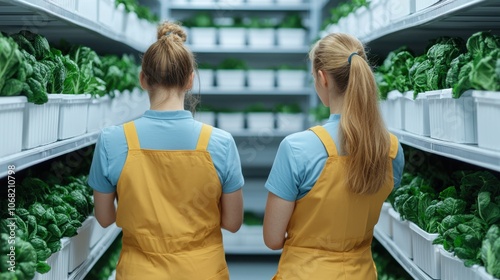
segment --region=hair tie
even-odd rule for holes
[[[353,54],[352,52],[348,58],[348,63],[350,66],[352,58],[354,55],[358,55],[358,53],[357,52],[353,52]]]

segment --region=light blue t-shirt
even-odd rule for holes
[[[201,129],[202,123],[193,119],[192,114],[188,111],[159,111],[147,110],[141,118],[134,120],[141,148],[156,150],[195,150]],[[125,163],[128,151],[123,125],[103,129],[96,144],[88,181],[89,185],[97,191],[104,193],[111,193],[115,191],[117,183]],[[213,128],[207,149],[210,154],[222,186],[223,193],[230,193],[240,189],[244,183],[238,151],[233,138],[229,133],[219,129]]]
[[[289,135],[280,143],[275,160],[265,186],[270,192],[283,199],[289,201],[295,201],[303,197],[312,189],[320,175],[325,165],[327,158],[327,153],[323,145],[320,140],[314,132],[307,130]],[[401,145],[399,144],[397,155],[393,161],[393,168],[394,184],[396,188],[399,185],[401,180],[404,164],[404,155]],[[338,131],[340,119],[340,114],[332,114],[327,122],[323,126],[329,133],[338,148]]]

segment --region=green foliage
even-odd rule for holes
[[[157,23],[159,22],[159,18],[156,14],[152,13],[150,9],[146,6],[140,5],[139,1],[135,0],[116,0],[114,5],[118,6],[119,4],[123,4],[125,7],[125,11],[128,13],[136,13],[138,17],[138,18],[147,20],[148,21],[152,23]]]
[[[485,266],[487,272],[497,278],[500,278],[500,229],[498,225],[492,225],[487,232],[485,237],[482,243],[481,252],[481,258]]]
[[[262,103],[256,103],[248,106],[247,107],[245,110],[245,112],[273,112],[273,109],[268,106],[267,106]]]
[[[185,25],[187,26],[198,27],[215,27],[215,25],[212,17],[209,13],[203,12],[199,12],[201,13],[197,13],[192,19],[188,21],[189,23]]]
[[[245,61],[235,58],[227,58],[220,63],[218,69],[231,70],[244,70],[248,68]]]
[[[26,63],[17,43],[12,38],[6,37],[0,34],[0,96],[15,96],[21,94],[24,83],[26,80],[29,63]]]
[[[303,29],[305,28],[303,24],[302,23],[302,19],[299,13],[289,13],[285,15],[280,24],[279,23],[278,28],[296,28]]]
[[[0,237],[1,241],[0,252],[1,256],[0,258],[1,262],[0,267],[0,279],[10,279],[14,280],[21,279],[32,279],[35,274],[36,265],[37,261],[36,258],[37,254],[36,251],[30,243],[20,238],[20,236],[16,236],[15,241],[15,261],[16,269],[12,272],[8,271],[9,266],[7,253],[8,255],[11,251],[10,250],[11,245],[9,242],[9,235],[5,233],[1,233]]]
[[[291,114],[297,113],[301,113],[302,111],[302,110],[299,104],[295,103],[291,104],[279,104],[275,106],[275,111],[281,113],[293,113]]]

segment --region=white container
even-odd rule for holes
[[[59,118],[58,139],[61,140],[81,135],[86,133],[87,125],[88,111],[88,107],[90,100],[90,95],[80,94],[62,94],[62,98],[59,110]]]
[[[111,112],[111,103],[112,101],[109,95],[106,95],[100,98],[103,100],[101,105],[103,109],[103,118],[101,122],[102,129],[103,128],[107,127],[113,124],[113,122]]]
[[[194,117],[194,119],[198,121],[206,124],[211,126],[215,126],[216,118],[216,112],[202,111],[200,112],[195,112]]]
[[[0,149],[0,157],[20,152],[22,150],[23,134],[23,122],[25,107],[27,103],[27,98],[23,96],[16,96],[14,97],[0,97],[0,117],[2,124],[0,127]]]
[[[359,25],[361,24],[355,13],[353,13],[355,12],[351,13],[346,17],[346,21],[347,29],[346,28],[347,33],[352,35],[356,37],[358,37],[360,36],[359,31]]]
[[[404,122],[404,129],[409,132],[419,135],[424,136],[430,136],[429,110],[427,97],[425,93],[419,93],[416,99],[413,99],[413,90],[408,92],[404,93],[404,115],[405,113]]]
[[[272,5],[274,1],[272,0],[246,0],[247,4],[251,5],[255,4],[256,5]]]
[[[102,102],[105,100],[100,97],[95,97],[93,98],[91,97],[88,107],[87,129],[86,130],[87,132],[91,132],[100,130],[103,126],[103,121],[105,113],[104,103]]]
[[[96,22],[98,18],[98,0],[77,0],[77,6],[76,4],[77,14],[91,21]]]
[[[429,108],[430,136],[433,138],[458,143],[477,144],[477,128],[476,107],[474,103],[474,99],[471,91],[467,91],[458,99],[452,97],[451,89],[440,90],[426,93],[428,97]]]
[[[423,0],[388,0],[388,10],[390,14],[390,21],[393,22],[401,19],[415,12],[415,2],[421,1]]]
[[[363,37],[368,35],[371,33],[372,29],[372,15],[370,11],[364,6],[359,8],[355,11],[355,16],[358,22],[359,33],[359,37]]]
[[[303,2],[303,0],[275,0],[277,4],[295,5],[302,4]]]
[[[219,112],[217,115],[217,126],[221,129],[231,133],[234,132],[240,132],[244,130],[244,113],[242,112],[226,113]]]
[[[477,113],[477,137],[479,147],[493,150],[500,151],[500,145],[498,139],[500,139],[500,122],[495,120],[500,120],[500,92],[478,91],[473,91],[472,95],[475,101]]]
[[[191,5],[192,4],[199,5],[207,5],[214,4],[215,2],[215,0],[190,0]]]
[[[125,26],[124,30],[125,36],[128,40],[136,42],[141,42],[144,38],[140,35],[145,32],[142,28],[141,23],[140,25],[140,20],[135,12],[131,12],[126,14],[125,21]]]
[[[409,222],[401,220],[399,212],[398,214],[393,208],[389,208],[388,212],[392,219],[392,231],[394,243],[396,244],[405,257],[412,259],[413,257],[413,251],[412,236],[411,231],[409,227]]]
[[[439,249],[437,245],[432,245],[433,241],[440,235],[437,233],[432,234],[424,231],[417,225],[411,222],[409,226],[411,231],[412,236],[413,256],[413,262],[427,274],[434,279],[439,279],[441,276],[441,261]]]
[[[347,18],[345,17],[343,17],[339,19],[338,24],[337,22],[339,32],[344,33],[348,33],[348,27]]]
[[[445,250],[442,245],[438,245],[441,261],[441,280],[480,280],[479,276],[477,274],[478,264],[471,267],[466,267],[461,259],[457,258],[454,254]]]
[[[276,31],[277,41],[277,45],[281,48],[297,48],[304,47],[306,43],[306,30],[301,28],[277,28]]]
[[[391,14],[390,10],[387,6],[387,4],[388,0],[382,0],[375,3],[370,3],[370,7],[372,23],[372,31],[375,31],[380,30],[387,27],[390,23],[391,19]]]
[[[117,34],[122,35],[125,31],[125,26],[124,28],[125,23],[126,13],[124,4],[120,3],[116,8],[113,14],[111,26],[115,32]]]
[[[296,90],[305,88],[306,72],[307,71],[301,70],[278,70],[276,74],[277,76],[277,87],[282,90]]]
[[[248,87],[253,90],[255,89],[258,90],[269,90],[274,88],[275,86],[275,71],[273,70],[255,69],[250,69],[252,70],[248,70]]]
[[[107,109],[106,126],[111,125],[118,125],[122,124],[128,120],[130,115],[130,110],[125,102],[125,94],[121,92],[115,91],[114,96],[111,100],[109,106],[109,111]]]
[[[51,2],[60,7],[71,12],[75,12],[76,10],[77,0],[49,0],[49,2]]]
[[[377,223],[375,227],[388,237],[392,238],[393,233],[392,232],[392,219],[390,215],[389,214],[389,209],[393,209],[390,203],[388,202],[384,202],[382,206],[380,215]]]
[[[69,254],[70,246],[68,246],[71,239],[66,237],[61,239],[61,250],[53,254],[46,260],[47,264],[51,267],[50,271],[44,274],[36,273],[35,274],[34,280],[45,280],[64,279],[68,279],[68,270]]]
[[[223,47],[244,47],[246,44],[246,28],[232,27],[223,27],[219,28],[219,45]]]
[[[264,132],[262,131],[270,132],[274,130],[274,113],[270,112],[248,112],[247,115],[247,126],[249,131],[258,132]]]
[[[191,43],[193,46],[206,47],[214,47],[216,46],[217,38],[217,29],[214,27],[191,27],[190,32],[191,30]]]
[[[113,19],[115,11],[115,5],[114,0],[99,0],[98,3],[98,22],[103,25],[110,29],[112,29],[113,23]]]
[[[198,73],[195,75],[193,83],[192,91],[196,93],[201,92],[205,91],[203,90],[208,90],[213,89],[214,85],[214,79],[215,75],[214,70],[210,69],[198,69]]]
[[[441,1],[439,0],[414,0],[415,2],[415,10],[416,12],[427,8]]]
[[[389,92],[387,98],[387,103],[386,101],[387,107],[388,127],[395,129],[404,129],[405,120],[404,105],[404,101],[403,94],[396,90],[392,90],[394,91]]]
[[[479,266],[477,270],[477,274],[480,280],[497,280],[499,279],[494,277],[486,271],[485,267],[481,266]]]
[[[219,69],[221,70],[216,70],[216,79],[217,87],[221,89],[228,90],[240,90],[244,88],[245,86],[245,70],[229,70]]]
[[[304,125],[305,117],[304,113],[276,113],[277,131],[289,133],[301,131],[304,129]]]
[[[31,103],[27,103],[24,113],[23,136],[22,144],[24,149],[29,149],[58,141],[59,121],[60,117],[59,113],[60,109],[60,104],[63,96],[59,94],[48,94],[48,102],[42,105],[38,105]]]
[[[77,231],[77,235],[70,238],[69,245],[69,251],[68,272],[71,273],[87,259],[90,253],[90,239],[92,231],[94,217],[90,216],[83,222],[81,227]]]
[[[391,120],[389,116],[389,108],[387,99],[385,100],[379,100],[378,105],[379,103],[379,109],[382,117],[386,126],[386,127],[390,127],[392,125]]]
[[[248,32],[248,44],[250,47],[257,48],[270,48],[274,47],[275,43],[275,29],[273,28],[249,28],[247,34]]]
[[[147,47],[157,41],[157,28],[156,24],[151,23],[148,21],[143,19],[139,19],[139,24],[141,28],[142,39],[141,43],[145,46]]]

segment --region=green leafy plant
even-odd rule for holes
[[[488,230],[484,239],[482,242],[481,251],[481,259],[485,266],[487,272],[497,278],[500,278],[500,229],[498,225],[492,225]]]
[[[275,111],[279,113],[289,113],[294,114],[303,112],[299,104],[295,103],[292,104],[279,104],[275,106]]]
[[[273,109],[268,106],[267,106],[262,103],[256,103],[251,105],[250,105],[246,107],[245,112],[249,113],[262,112],[273,112]]]
[[[215,25],[212,17],[209,13],[205,13],[203,12],[201,13],[197,13],[192,20],[189,21],[191,26],[194,27],[215,27]]]
[[[240,59],[232,58],[228,58],[224,60],[219,64],[218,69],[231,70],[245,70],[248,68],[245,61]]]
[[[272,19],[268,18],[252,17],[246,25],[249,28],[273,28],[277,25],[276,24]]]
[[[24,57],[17,44],[12,38],[6,37],[0,34],[0,96],[15,96],[22,93],[27,77],[31,76],[33,70],[30,64],[26,62]]]
[[[278,28],[294,28],[305,29],[304,25],[302,23],[302,19],[299,13],[289,13],[285,15],[280,24],[279,23]]]
[[[139,1],[135,0],[116,0],[115,2],[115,6],[122,4],[125,6],[125,11],[128,13],[136,13],[138,18],[147,20],[148,21],[152,23],[157,23],[159,22],[159,18],[156,14],[152,13],[150,9],[146,6],[140,5]]]

